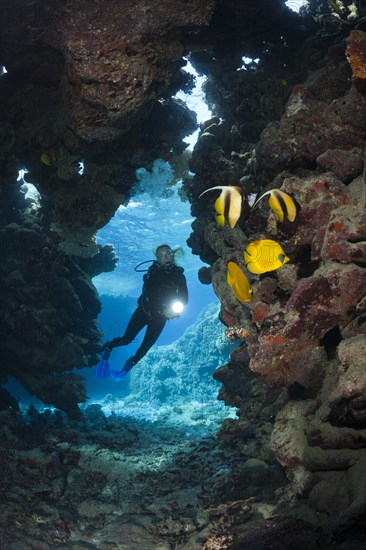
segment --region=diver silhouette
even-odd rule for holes
[[[161,333],[167,321],[178,316],[188,302],[188,291],[183,268],[175,264],[174,252],[169,245],[161,244],[155,251],[156,258],[143,277],[143,286],[142,293],[137,302],[138,306],[133,314],[123,335],[105,343],[102,349],[109,352],[114,348],[131,343],[140,331],[147,325],[146,333],[140,346],[134,355],[128,359],[120,372],[113,374],[120,378],[124,378],[131,369],[146,354],[156,341]]]

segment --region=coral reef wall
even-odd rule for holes
[[[91,275],[114,268],[115,262],[111,246],[100,248],[95,258],[82,259],[76,255],[66,254],[58,247],[60,241],[49,229],[49,220],[38,200],[26,198],[24,189],[16,189],[13,184],[2,191],[3,206],[1,210],[4,225],[0,232],[0,243],[2,256],[0,276],[3,290],[0,300],[2,313],[1,356],[2,369],[1,382],[6,382],[9,375],[15,377],[31,394],[35,395],[45,403],[50,403],[73,416],[79,416],[78,403],[86,400],[86,392],[82,378],[76,374],[64,372],[95,364],[100,346],[96,318],[100,310],[100,303],[96,290],[91,281]]]
[[[180,139],[195,128],[195,117],[180,103],[170,99],[174,92],[190,83],[181,74],[184,33],[209,20],[213,2],[193,2],[189,7],[183,2],[168,2],[170,9],[162,2],[150,2],[148,6],[141,2],[132,0],[123,3],[95,0],[81,2],[65,1],[6,3],[3,10],[2,63],[8,69],[1,82],[1,115],[3,123],[3,150],[2,175],[12,181],[15,168],[26,166],[39,190],[53,201],[55,209],[55,226],[64,238],[77,239],[94,250],[88,239],[109,220],[128,193],[135,180],[135,168],[149,166],[155,158],[184,150]],[[81,160],[85,164],[83,179],[79,177],[78,164]]]
[[[257,409],[257,419],[277,413],[270,445],[286,470],[290,484],[282,496],[285,501],[306,500],[314,513],[313,520],[333,528],[346,524],[366,511],[365,466],[366,422],[366,187],[364,162],[366,134],[365,72],[366,60],[365,18],[361,9],[354,20],[345,4],[343,15],[321,13],[323,8],[311,2],[291,25],[285,15],[261,35],[261,43],[255,39],[240,12],[239,3],[224,4],[232,12],[218,32],[221,39],[212,54],[199,52],[190,56],[194,65],[208,76],[206,92],[214,117],[203,126],[191,160],[192,177],[185,182],[196,220],[189,241],[193,251],[212,266],[209,275],[205,269],[201,280],[210,278],[221,303],[221,318],[232,335],[237,335],[239,346],[231,355],[229,362],[213,375],[224,384],[220,395],[227,403],[241,408],[238,421],[227,421],[222,432],[228,439],[246,440],[253,414],[251,409],[259,380],[266,382],[266,389],[262,389],[262,402],[273,407]],[[296,196],[302,208],[294,223],[279,221],[264,199],[246,221],[239,221],[234,229],[217,227],[213,214],[214,194],[208,193],[199,198],[203,191],[215,185],[237,185],[247,193],[264,191],[276,187]],[[243,304],[237,300],[226,282],[228,261],[235,261],[245,270],[243,253],[248,242],[264,238],[273,239],[282,245],[290,261],[280,269],[259,276],[249,273],[253,294],[251,301]],[[244,381],[250,372],[256,375],[251,393]],[[253,58],[244,67],[239,55]]]

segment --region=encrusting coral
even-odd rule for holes
[[[270,446],[286,469],[290,483],[282,498],[295,504],[300,496],[319,517],[310,521],[335,528],[353,521],[363,513],[366,505],[365,492],[357,481],[366,459],[364,378],[365,356],[364,352],[366,267],[366,188],[364,160],[366,108],[359,60],[365,55],[364,32],[351,29],[346,42],[335,35],[335,45],[324,65],[292,88],[279,119],[269,124],[258,137],[254,151],[240,167],[237,155],[228,157],[233,135],[223,129],[206,141],[203,134],[194,151],[192,159],[193,181],[186,180],[187,194],[196,202],[193,211],[198,217],[189,240],[194,252],[210,263],[212,283],[221,303],[221,318],[227,326],[226,332],[230,338],[242,333],[242,345],[213,376],[224,384],[219,397],[240,409],[239,421],[228,421],[225,440],[246,438],[250,428],[244,419],[248,413],[247,399],[254,382],[249,373],[255,373],[268,387],[264,394],[283,388],[282,407],[273,394],[273,411],[277,414]],[[247,221],[240,223],[232,230],[228,227],[218,228],[213,221],[209,203],[196,200],[202,189],[221,184],[220,180],[229,185],[240,185],[247,193],[255,191],[255,183],[263,185],[263,191],[276,187],[294,196],[301,206],[301,211],[293,222],[279,220],[262,201]],[[247,243],[259,238],[269,238],[281,243],[291,261],[273,273],[251,277],[252,299],[244,304],[237,301],[226,282],[227,262],[242,262],[242,255]],[[216,116],[229,109],[223,91],[223,79],[211,78],[210,87]],[[247,150],[245,129],[242,125],[242,136],[236,136],[236,150]],[[336,87],[332,86],[331,68],[343,66]],[[241,111],[237,109],[231,122],[238,129]],[[249,87],[252,75],[244,73]],[[231,73],[231,87],[236,77]],[[273,412],[266,410],[267,420]],[[302,70],[309,60],[304,58]]]

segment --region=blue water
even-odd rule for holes
[[[197,270],[203,265],[199,258],[191,254],[190,248],[185,243],[191,232],[191,224],[193,220],[190,213],[190,205],[188,201],[182,202],[179,195],[179,191],[182,183],[174,180],[174,173],[168,162],[158,159],[155,163],[151,173],[143,169],[136,172],[139,182],[135,188],[135,193],[127,206],[119,206],[113,219],[103,228],[98,232],[97,241],[101,244],[112,244],[119,259],[118,267],[111,273],[105,273],[95,277],[93,281],[100,294],[139,296],[141,289],[142,273],[136,273],[133,268],[141,262],[154,259],[153,252],[158,245],[166,243],[173,247],[178,246],[183,248],[184,255],[178,262],[185,270],[185,275],[189,279],[191,287],[203,288],[197,279]]]
[[[193,220],[190,214],[190,205],[188,201],[182,202],[179,193],[181,181],[174,181],[174,173],[168,162],[156,160],[151,173],[143,169],[137,171],[138,182],[134,195],[127,206],[121,206],[110,223],[98,232],[97,241],[101,244],[112,244],[119,259],[116,269],[110,273],[104,273],[94,278],[93,281],[101,297],[104,309],[100,319],[100,327],[109,339],[121,331],[126,320],[123,310],[130,301],[132,310],[141,291],[144,274],[133,269],[141,262],[154,259],[153,251],[158,245],[166,243],[173,247],[178,246],[183,249],[183,256],[177,258],[177,263],[184,268],[190,296],[189,303],[180,319],[167,324],[159,343],[164,344],[172,342],[176,335],[193,323],[199,313],[207,304],[217,300],[211,286],[203,285],[198,281],[197,272],[204,265],[198,257],[192,254],[186,242],[191,232],[191,224]],[[145,264],[138,269],[148,269],[150,264]],[[106,297],[115,297],[114,302]]]

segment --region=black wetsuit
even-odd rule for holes
[[[170,264],[163,266],[155,261],[144,276],[144,283],[142,293],[138,300],[138,306],[131,318],[123,336],[119,338],[115,338],[111,343],[111,347],[115,347],[131,343],[140,331],[147,325],[147,329],[143,341],[132,359],[132,363],[127,370],[130,370],[149,350],[156,341],[164,328],[167,319],[164,315],[164,311],[170,306],[173,301],[177,300],[181,302],[185,305],[188,301],[188,293],[186,281],[183,268]]]

